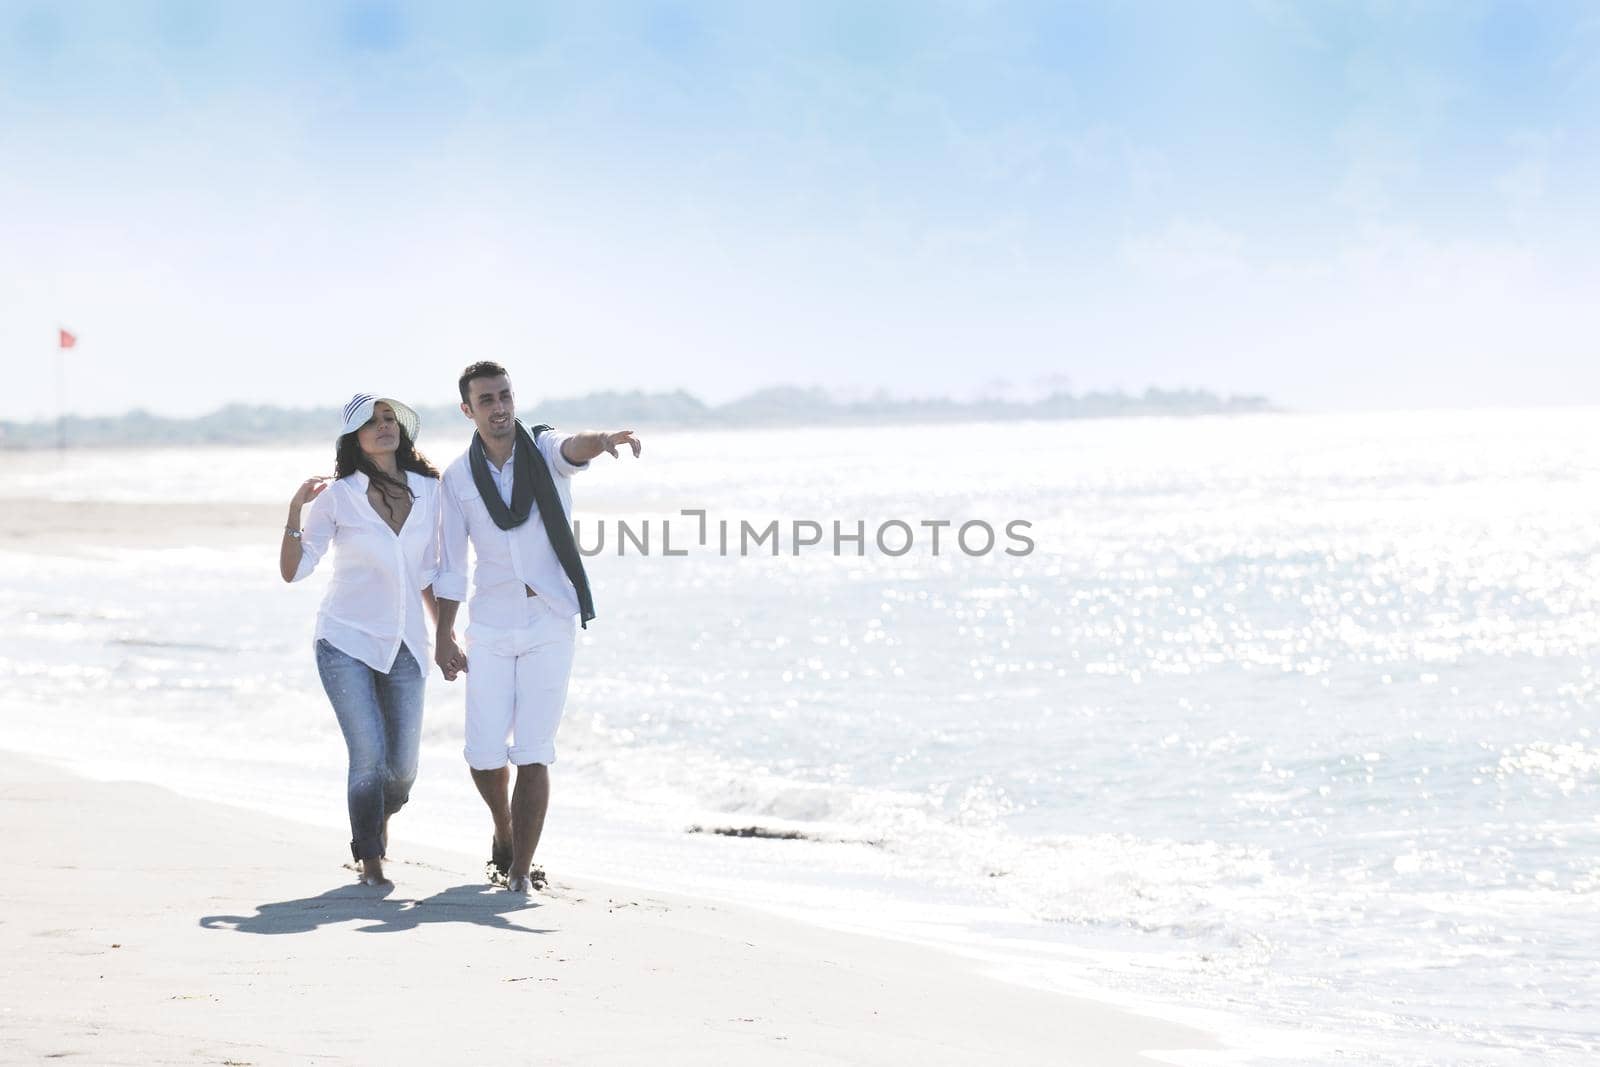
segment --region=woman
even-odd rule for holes
[[[318,671],[346,741],[349,757],[347,789],[353,856],[360,863],[362,884],[390,887],[383,871],[388,819],[406,803],[417,771],[426,665],[431,663],[429,640],[436,608],[432,588],[438,567],[439,472],[414,450],[420,420],[411,408],[393,399],[358,393],[344,408],[344,426],[337,443],[335,481],[316,476],[303,483],[291,500],[280,555],[280,573],[287,583],[308,577],[331,543],[334,547],[334,573],[318,614],[315,648]]]

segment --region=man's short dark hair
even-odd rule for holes
[[[477,378],[489,378],[509,375],[506,369],[498,363],[491,361],[480,361],[471,364],[464,369],[460,376],[458,385],[462,403],[469,403],[468,389],[470,381]]]

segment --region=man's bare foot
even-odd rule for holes
[[[511,875],[508,879],[506,885],[510,891],[526,894],[530,894],[535,891],[545,889],[547,881],[544,871],[537,866],[533,866],[527,875]]]
[[[486,874],[491,884],[504,886],[508,879],[512,862],[512,851],[510,843],[502,843],[509,840],[509,835],[503,839],[497,834],[492,843],[490,860],[486,864]]]

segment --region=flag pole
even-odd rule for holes
[[[64,349],[60,343],[59,331],[55,355],[57,415],[56,422],[57,452],[64,454],[66,447],[66,439],[64,419],[65,369]]]
[[[57,411],[56,422],[57,451],[64,455],[66,447],[65,408],[65,351],[76,346],[77,336],[58,324],[58,332],[55,365]]]

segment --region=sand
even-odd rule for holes
[[[87,780],[31,759],[0,753],[0,836],[5,842],[4,910],[0,930],[0,1060],[11,1062],[278,1064],[519,1062],[553,1064],[1135,1064],[1141,1050],[1216,1047],[1209,1038],[1186,1028],[983,976],[972,961],[917,946],[813,928],[750,910],[566,879],[553,870],[551,888],[530,900],[486,885],[479,856],[392,846],[392,892],[360,887],[340,864],[349,853],[329,832],[247,810],[198,802],[147,784]]]
[[[167,503],[56,501],[29,497],[0,499],[0,550],[70,556],[90,548],[139,549],[202,545],[210,548],[256,545],[275,550],[286,516],[290,487],[281,504],[237,503]]]

